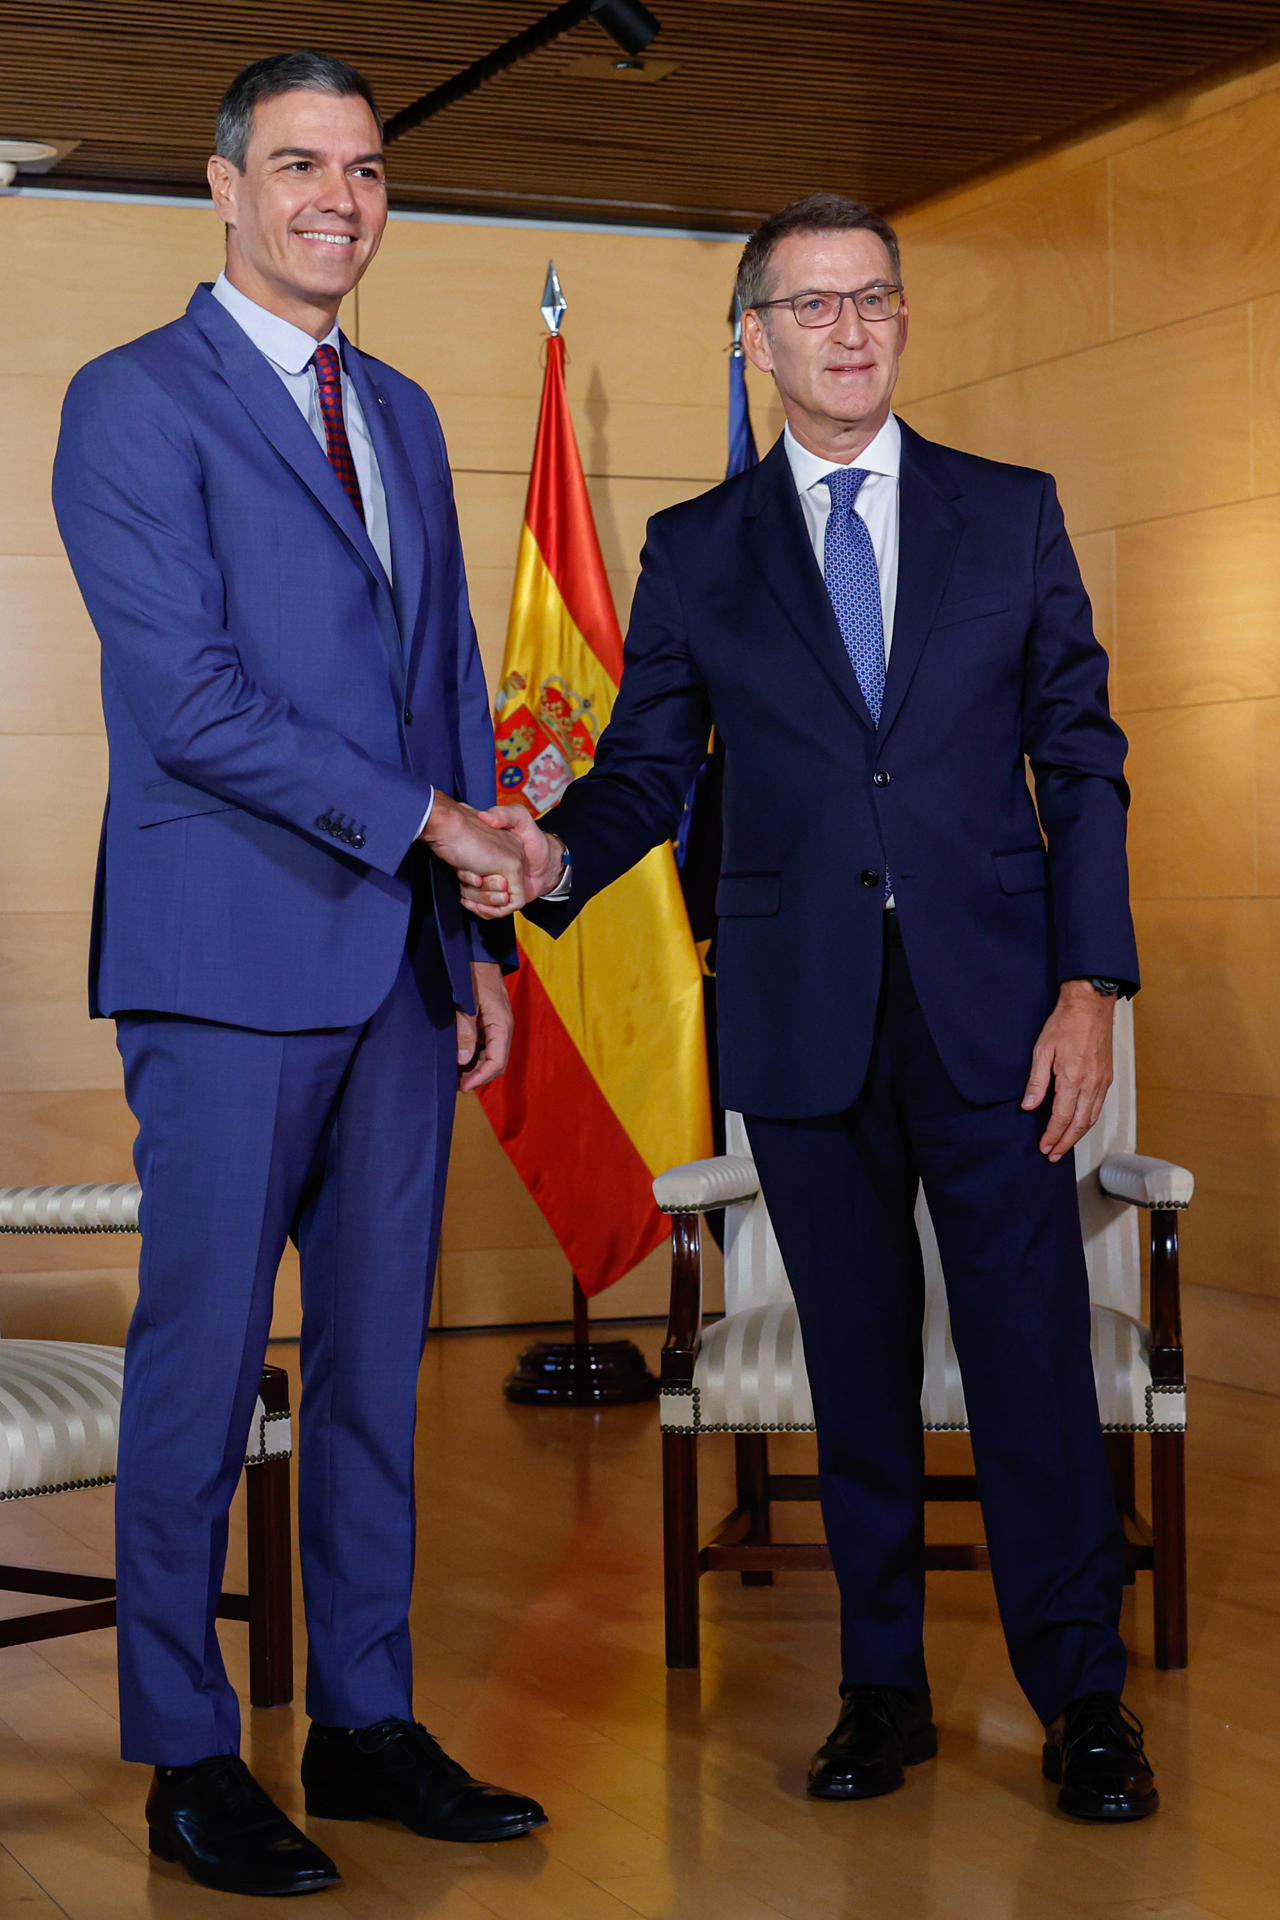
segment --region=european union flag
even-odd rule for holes
[[[724,1125],[719,1096],[716,1027],[715,943],[717,926],[714,903],[721,861],[723,757],[719,736],[713,732],[707,756],[687,794],[676,846],[676,856],[693,938],[703,965],[708,1067],[716,1153],[724,1152]],[[732,316],[735,334],[729,362],[729,428],[726,479],[754,467],[759,461],[751,424],[745,376],[745,361],[740,342],[740,313],[736,304]],[[722,1215],[708,1215],[708,1223],[717,1242],[722,1242]]]

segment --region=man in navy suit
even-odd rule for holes
[[[536,1802],[472,1780],[412,1718],[408,1613],[414,1554],[413,1443],[418,1367],[427,1324],[455,1096],[503,1071],[511,1029],[502,971],[514,962],[508,929],[482,928],[462,911],[454,869],[463,862],[519,885],[513,842],[476,815],[494,797],[492,736],[441,430],[426,394],[341,336],[336,313],[374,256],[387,218],[380,125],[367,83],[344,63],[308,52],[261,61],[233,81],[220,113],[209,184],[227,231],[226,272],[195,293],[184,317],[84,367],[68,392],[55,471],[58,522],[101,643],[111,775],[94,910],[92,1010],[116,1018],[143,1193],[140,1293],[128,1340],[118,1479],[118,1625],[123,1753],[156,1766],[147,1812],[152,1848],[210,1886],[248,1893],[300,1893],[334,1884],[334,1863],[281,1814],[238,1758],[239,1715],[213,1630],[228,1528],[269,1329],[274,1275],[289,1234],[302,1251],[299,1539],[309,1643],[304,1783],[308,1813],[346,1819],[385,1814],[431,1836],[477,1842],[524,1834],[545,1819]]]
[[[1093,1389],[1087,1289],[1070,1150],[1097,1118],[1110,1080],[1114,997],[1138,986],[1125,857],[1124,739],[1107,712],[1106,665],[1050,478],[929,444],[889,410],[909,318],[893,229],[857,202],[819,193],[768,219],[745,246],[738,279],[747,355],[777,381],[786,433],[758,468],[652,520],[642,562],[619,697],[593,766],[537,828],[522,808],[496,813],[524,842],[535,917],[553,933],[654,843],[671,835],[713,721],[724,748],[723,862],[717,898],[720,1067],[725,1104],[742,1111],[798,1306],[817,1419],[824,1519],[842,1596],[842,1713],[808,1775],[811,1795],[852,1800],[887,1792],[937,1749],[923,1649],[922,1265],[911,1213],[922,1180],[942,1253],[1001,1615],[1015,1672],[1046,1730],[1043,1764],[1065,1810],[1093,1819],[1138,1819],[1157,1805],[1139,1729],[1123,1705],[1122,1558]],[[481,915],[498,911],[476,875],[470,898]]]

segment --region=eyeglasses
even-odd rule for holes
[[[840,318],[845,301],[852,302],[858,315],[865,321],[881,321],[898,315],[904,289],[900,284],[879,283],[849,292],[806,290],[785,298],[754,303],[757,311],[772,307],[789,307],[801,327],[818,328],[829,326]]]

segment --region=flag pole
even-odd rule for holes
[[[628,1404],[652,1398],[658,1391],[658,1380],[647,1368],[642,1352],[628,1339],[592,1340],[588,1295],[575,1272],[572,1276],[572,1339],[560,1342],[538,1341],[524,1349],[504,1384],[505,1397],[516,1404],[573,1407]],[[567,303],[552,259],[548,266],[539,310],[552,338],[557,339]]]

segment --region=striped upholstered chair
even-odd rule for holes
[[[110,1484],[115,1476],[124,1350],[119,1347],[50,1339],[0,1338],[0,1502]],[[290,1498],[291,1425],[287,1374],[270,1365],[264,1369],[247,1455],[248,1594],[223,1594],[219,1614],[249,1622],[250,1695],[255,1706],[274,1706],[291,1700],[293,1687]],[[140,1188],[131,1184],[0,1188],[0,1234],[72,1234],[137,1232]],[[0,1563],[0,1590],[77,1601],[76,1605],[0,1620],[0,1646],[22,1644],[115,1624],[115,1583],[112,1579]]]
[[[770,1472],[768,1435],[813,1431],[813,1411],[796,1311],[741,1121],[728,1115],[726,1155],[672,1169],[653,1183],[658,1205],[672,1217],[673,1265],[670,1317],[662,1364],[660,1408],[663,1454],[667,1664],[695,1668],[699,1657],[699,1577],[703,1571],[735,1570],[747,1584],[768,1584],[777,1570],[814,1570],[831,1566],[825,1544],[775,1543],[770,1536],[772,1501],[817,1498],[816,1476]],[[1187,1659],[1184,1463],[1186,1404],[1180,1321],[1177,1224],[1194,1191],[1189,1171],[1134,1153],[1136,1125],[1131,1007],[1122,1001],[1117,1015],[1115,1080],[1098,1123],[1076,1152],[1077,1176],[1090,1282],[1094,1367],[1113,1480],[1124,1525],[1130,1577],[1138,1567],[1153,1570],[1156,1660],[1160,1667],[1182,1667]],[[916,1211],[926,1268],[925,1375],[921,1411],[926,1432],[964,1432],[967,1419],[934,1233],[922,1196]],[[708,1433],[735,1436],[738,1505],[705,1544],[699,1538],[696,1445]],[[725,1208],[725,1316],[704,1328],[701,1315],[700,1214]],[[925,1481],[929,1499],[974,1500],[977,1486],[971,1475],[929,1473]],[[930,1567],[986,1567],[985,1546],[930,1545]],[[1137,1513],[1135,1441],[1140,1434],[1151,1444],[1152,1518]],[[1138,1209],[1150,1213],[1150,1308],[1145,1317]]]

